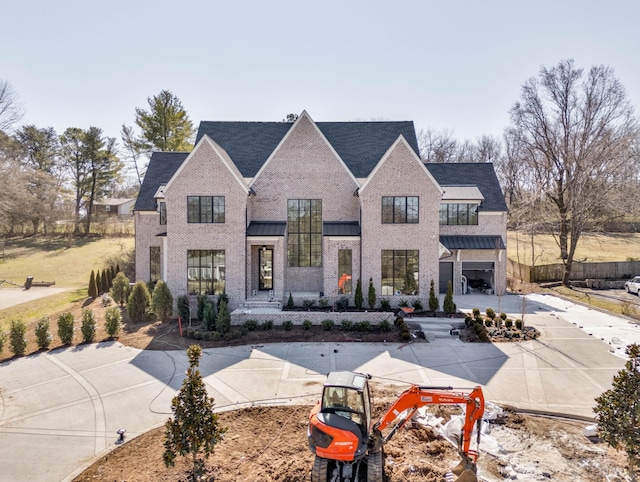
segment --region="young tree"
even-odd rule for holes
[[[187,350],[189,366],[179,394],[173,398],[171,407],[174,417],[165,423],[164,462],[167,467],[175,466],[175,457],[191,454],[193,463],[192,480],[196,480],[205,473],[205,461],[214,451],[215,444],[220,441],[227,429],[219,426],[218,417],[213,411],[215,400],[208,395],[200,373],[197,369],[202,351],[199,345],[191,345]]]
[[[372,278],[370,278],[369,286],[368,291],[368,302],[370,309],[374,309],[377,299],[375,288],[373,284]]]
[[[430,283],[429,303],[429,307],[430,311],[435,312],[439,310],[439,301],[438,297],[435,292],[435,287],[433,278]]]
[[[225,333],[229,332],[231,324],[230,314],[228,307],[227,302],[223,300],[220,304],[218,311],[216,322],[216,330],[221,333]]]
[[[100,289],[100,294],[108,293],[109,292],[109,288],[107,276],[106,271],[108,270],[103,270],[101,274]]]
[[[208,302],[204,309],[203,322],[206,329],[210,331],[216,331],[217,316],[216,311],[215,304],[211,302]]]
[[[114,306],[107,309],[105,313],[105,330],[110,337],[113,338],[118,334],[122,326],[122,320],[121,313],[119,308]]]
[[[610,182],[611,176],[637,167],[637,163],[631,164],[633,157],[632,148],[639,131],[632,105],[626,97],[625,90],[610,68],[601,65],[592,67],[586,75],[583,70],[575,67],[573,60],[564,60],[550,69],[543,67],[538,77],[529,79],[522,88],[521,99],[511,110],[512,130],[524,149],[523,161],[534,174],[536,185],[555,209],[553,228],[564,264],[563,285],[568,286],[576,247],[583,232],[602,221],[611,197],[606,194],[615,186]]]
[[[149,110],[135,108],[136,115],[135,122],[142,132],[139,142],[147,152],[158,151],[173,151],[180,152],[191,151],[194,132],[194,127],[178,97],[168,90],[162,90],[159,94],[147,99]]]
[[[127,298],[128,291],[129,287],[129,280],[123,272],[118,272],[113,282],[112,293],[113,300],[121,306],[123,306]]]
[[[151,301],[151,308],[152,310],[160,320],[166,320],[171,317],[173,310],[173,297],[165,281],[159,280],[156,284],[153,291]]]
[[[632,480],[636,480],[640,467],[640,344],[630,344],[626,350],[626,354],[629,358],[624,369],[620,370],[614,377],[611,389],[607,390],[595,399],[596,405],[593,410],[597,415],[597,435],[615,449],[622,449],[627,453],[629,464],[629,470]]]
[[[20,320],[11,320],[10,325],[10,341],[11,349],[15,356],[20,356],[24,355],[26,348],[27,344],[25,336],[26,334],[26,326],[24,322]]]
[[[35,332],[37,344],[40,350],[47,350],[49,346],[52,339],[50,332],[49,333],[50,322],[48,317],[43,317],[37,324],[35,328]]]
[[[356,286],[356,288],[354,296],[354,303],[357,309],[360,310],[362,309],[363,301],[363,297],[362,286],[360,278],[358,278]]]
[[[96,298],[98,295],[98,289],[96,281],[96,279],[93,269],[91,272],[89,283],[88,292],[88,296],[91,298]]]
[[[453,292],[452,283],[450,279],[447,286],[447,292],[443,304],[443,309],[446,314],[452,314],[456,312],[457,308],[453,300]]]
[[[74,317],[70,312],[66,312],[59,315],[58,320],[58,329],[57,333],[61,341],[64,345],[69,345],[72,343],[74,335]]]
[[[83,342],[90,343],[94,340],[96,331],[96,323],[93,311],[90,309],[86,309],[82,311],[81,330],[83,338]]]
[[[146,284],[142,281],[138,280],[135,284],[132,290],[127,303],[127,311],[130,319],[134,322],[146,321],[147,312],[150,302],[150,296]]]

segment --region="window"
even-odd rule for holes
[[[398,196],[394,197],[388,196],[382,196],[382,224],[415,224],[419,222],[419,198],[415,196],[408,197]]]
[[[206,294],[210,295],[219,294],[225,291],[225,250],[187,250],[188,264],[187,262],[188,269],[187,286],[189,294]]]
[[[224,196],[187,196],[188,214],[188,223],[225,223],[225,200]]]
[[[167,224],[166,213],[166,203],[164,202],[159,202],[158,204],[160,219],[160,225],[165,225]]]
[[[338,249],[338,294],[352,294],[352,249]]]
[[[288,246],[288,267],[322,267],[322,200],[316,199],[301,199],[299,200],[288,200],[288,216],[287,220]]]
[[[382,256],[381,272],[382,276],[382,285],[381,294],[386,296],[389,295],[419,295],[419,250],[382,250]]]
[[[459,204],[449,203],[444,203],[440,205],[440,225],[478,225],[478,217],[477,213],[479,204],[475,203],[463,203]]]
[[[150,247],[150,282],[157,282],[161,277],[160,267],[161,259],[161,251],[160,247]]]

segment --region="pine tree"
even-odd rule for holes
[[[362,310],[363,300],[362,286],[360,278],[358,278],[354,298],[354,303],[357,309]]]
[[[218,416],[213,411],[215,403],[214,399],[208,396],[206,387],[197,368],[202,351],[199,345],[192,345],[186,350],[189,361],[189,367],[181,389],[177,396],[173,398],[171,406],[174,417],[165,423],[164,462],[167,467],[175,466],[175,457],[191,454],[193,463],[192,480],[196,480],[206,473],[205,461],[214,451],[215,444],[221,441],[223,435],[228,429],[219,426]]]
[[[435,289],[434,280],[431,280],[430,286],[429,303],[429,307],[430,311],[435,312],[439,310],[439,301],[438,297],[435,292]]]
[[[91,272],[89,283],[88,292],[88,296],[91,298],[96,298],[98,295],[98,289],[97,287],[95,275],[93,269]]]
[[[101,289],[101,294],[108,293],[109,291],[109,287],[107,279],[106,270],[103,270],[101,274],[101,285],[100,291]]]
[[[220,333],[225,333],[229,332],[231,324],[230,314],[228,308],[227,303],[223,300],[220,304],[218,311],[216,322],[216,330]]]
[[[166,320],[171,317],[173,309],[173,297],[166,283],[161,280],[159,280],[153,290],[151,301],[151,308],[152,310],[160,320]]]
[[[453,293],[452,284],[449,279],[447,290],[443,304],[443,309],[446,314],[452,314],[456,312],[457,308],[453,300]]]
[[[127,301],[127,297],[129,286],[129,280],[123,272],[119,272],[116,276],[113,282],[112,292],[112,296],[115,302],[122,306],[124,305],[125,301]]]
[[[597,430],[598,436],[614,449],[622,449],[627,453],[629,465],[629,472],[633,481],[640,470],[640,348],[640,344],[631,344],[626,349],[626,354],[629,358],[624,369],[620,370],[614,377],[611,389],[607,390],[595,399],[596,405],[593,410],[597,415]]]
[[[113,283],[113,277],[112,272],[110,268],[107,268],[106,270],[107,286],[108,287],[107,292],[112,289]]]
[[[137,281],[132,290],[127,303],[127,311],[130,319],[134,322],[144,321],[146,320],[147,312],[150,302],[150,296],[146,284],[142,281]]]
[[[370,309],[374,309],[377,299],[375,288],[373,284],[372,278],[370,278],[369,286],[368,291],[368,302]]]

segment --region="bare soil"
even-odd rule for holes
[[[478,479],[490,482],[508,479],[534,481],[541,480],[597,482],[631,480],[626,477],[627,456],[583,435],[583,428],[589,423],[536,417],[506,411],[499,423],[493,424],[489,435],[500,447],[496,453],[480,453]],[[221,424],[229,430],[208,461],[209,476],[201,480],[224,482],[291,482],[308,480],[314,456],[307,447],[306,432],[310,406],[290,406],[286,407],[257,407],[236,411],[220,413]],[[129,440],[96,462],[74,481],[190,481],[189,458],[179,458],[174,468],[165,468],[162,458],[164,435],[162,427]],[[431,429],[413,424],[411,429],[400,431],[385,447],[385,482],[414,481],[440,482],[446,480],[445,473],[459,461],[455,447]],[[316,325],[307,331],[295,326],[290,332],[276,326],[271,330],[256,330],[226,341],[197,341],[204,348],[224,345],[303,341],[379,341],[398,338],[398,333],[344,333],[335,328],[329,332]],[[196,341],[181,337],[176,322],[131,323],[125,318],[125,325],[119,337],[120,343],[141,349],[184,349]],[[104,308],[99,298],[74,306],[71,310],[76,320],[75,344],[81,344],[80,321],[82,309],[92,309],[97,321],[96,341],[108,340],[104,328]],[[392,388],[373,385],[377,417],[390,405],[405,387]],[[26,355],[38,352],[34,333],[35,321],[28,325]],[[57,337],[57,313],[51,316],[52,349],[61,346]],[[0,361],[12,356],[7,342]],[[448,417],[452,408],[437,411],[437,416]]]

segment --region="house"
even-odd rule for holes
[[[106,198],[99,201],[94,201],[93,205],[95,214],[103,214],[115,216],[131,216],[136,200],[135,198]]]
[[[371,279],[378,297],[388,298],[392,306],[420,298],[426,304],[432,279],[440,292],[444,293],[450,280],[456,295],[477,288],[504,294],[506,282],[506,232],[507,208],[492,164],[426,164],[421,161],[413,122],[316,122],[304,111],[295,122],[201,122],[194,147],[191,153],[157,152],[152,155],[134,210],[136,230],[136,277],[145,281],[164,279],[175,297],[185,294],[227,294],[232,309],[253,298],[267,297],[285,301],[290,293],[313,293],[317,296],[353,298],[358,278],[366,295]]]

